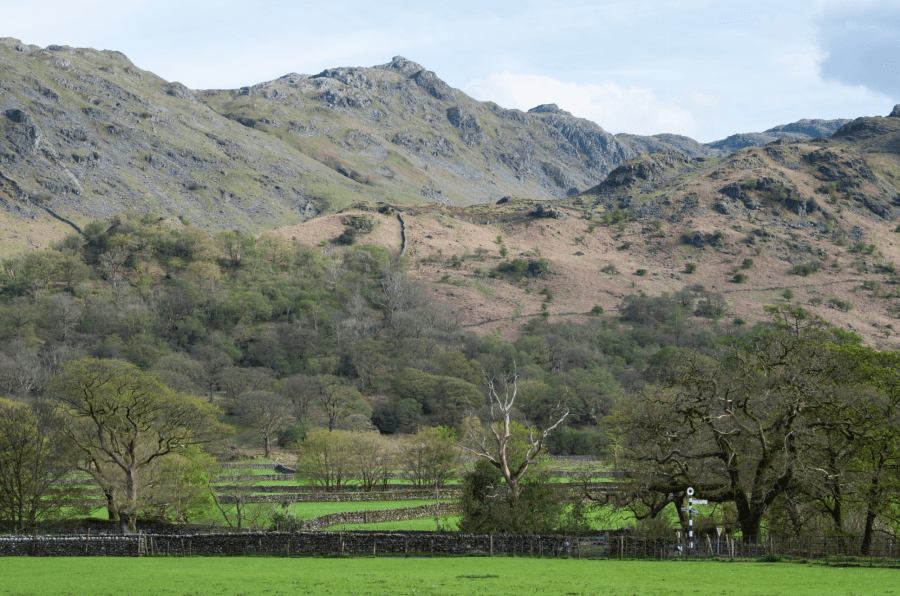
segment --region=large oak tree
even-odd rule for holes
[[[85,359],[66,363],[62,373],[51,380],[48,390],[64,411],[64,430],[82,454],[82,469],[90,474],[103,486],[110,484],[110,470],[115,471],[114,483],[121,488],[121,501],[115,505],[123,521],[123,531],[135,531],[140,486],[140,472],[161,458],[191,445],[205,442],[223,433],[215,409],[194,397],[168,389],[155,377],[128,363],[113,360]]]

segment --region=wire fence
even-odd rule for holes
[[[666,559],[685,557],[743,560],[768,560],[774,562],[782,560],[792,560],[826,564],[900,566],[900,541],[894,536],[878,535],[867,544],[861,536],[771,536],[754,541],[737,539],[727,535],[715,536],[706,535],[695,538],[693,545],[687,538],[673,540],[645,538],[621,533],[589,537],[572,537],[571,546],[567,546],[568,555],[584,558],[643,558]]]

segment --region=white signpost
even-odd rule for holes
[[[693,505],[707,504],[707,500],[703,500],[699,499],[695,501],[693,498],[694,492],[693,486],[686,489],[688,497],[688,507],[680,509],[689,513],[689,529],[690,551],[692,555],[696,556],[696,552],[693,532],[692,515],[701,513],[693,508]]]

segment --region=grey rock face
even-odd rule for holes
[[[843,125],[852,120],[848,119],[835,119],[831,120],[813,119],[802,119],[796,122],[771,128],[765,131],[765,133],[777,134],[780,133],[794,133],[804,135],[810,138],[829,137],[833,135]]]
[[[890,113],[888,117],[893,117],[900,118],[900,104],[896,104],[893,108],[892,112]]]
[[[447,109],[447,118],[454,126],[460,130],[460,136],[467,145],[475,145],[480,143],[485,138],[483,130],[474,114],[468,110],[455,106]]]
[[[617,140],[630,147],[635,154],[640,155],[659,153],[666,151],[676,151],[690,157],[704,157],[717,155],[717,152],[693,139],[681,135],[669,134],[661,134],[649,136],[644,136],[622,133],[615,135]]]
[[[455,93],[453,89],[437,76],[434,72],[422,69],[410,77],[417,85],[425,90],[434,97],[443,101],[455,101]]]
[[[408,76],[415,74],[417,72],[424,70],[424,67],[417,63],[409,60],[401,56],[395,56],[391,62],[381,65],[375,66],[376,69],[389,70],[397,70],[401,73]]]
[[[570,117],[574,116],[569,112],[561,109],[555,104],[542,104],[529,110],[528,109],[528,113],[541,113],[556,114]]]

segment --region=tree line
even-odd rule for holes
[[[894,354],[860,346],[858,339],[795,307],[774,309],[771,321],[750,328],[738,319],[727,320],[728,302],[696,285],[662,296],[626,296],[617,315],[598,315],[576,323],[533,319],[515,342],[461,332],[451,306],[434,303],[427,290],[406,273],[407,264],[377,245],[309,247],[277,236],[221,232],[211,237],[197,228],[150,216],[122,215],[108,222],[95,222],[51,248],[0,262],[0,395],[0,465],[42,461],[30,474],[40,516],[63,503],[58,481],[74,468],[88,472],[107,495],[111,511],[131,526],[139,512],[186,520],[211,503],[212,459],[201,443],[237,432],[223,421],[257,433],[261,454],[279,448],[299,453],[298,466],[306,479],[326,489],[340,486],[351,468],[369,488],[385,480],[387,467],[411,465],[433,441],[481,461],[464,477],[464,528],[528,529],[522,520],[541,520],[541,528],[584,523],[585,511],[598,504],[628,509],[643,523],[662,519],[683,505],[685,487],[693,486],[716,505],[716,518],[752,537],[767,528],[795,532],[827,527],[831,531],[895,531],[897,474]],[[549,482],[541,482],[539,453],[602,455],[635,477],[626,491],[563,498]],[[147,406],[152,425],[144,428],[121,412],[138,413],[142,398],[152,395],[167,406]],[[0,516],[12,520],[28,507],[4,496]],[[441,485],[448,477],[434,471],[413,473],[417,484]],[[115,398],[98,410],[79,401],[95,392]],[[130,379],[131,389],[116,388],[114,380]],[[325,464],[323,452],[339,454]]]

